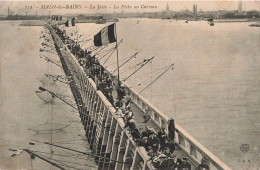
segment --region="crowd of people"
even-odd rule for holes
[[[177,158],[175,153],[174,134],[175,131],[174,126],[174,120],[172,125],[171,122],[168,130],[168,134],[166,133],[165,128],[161,128],[161,130],[157,133],[152,127],[146,126],[146,129],[141,129],[137,127],[134,118],[134,114],[131,108],[131,99],[128,92],[124,86],[124,85],[118,82],[117,87],[117,92],[114,91],[116,82],[114,82],[115,78],[105,70],[98,60],[96,56],[92,55],[91,51],[81,49],[80,44],[72,39],[66,35],[66,32],[61,30],[57,25],[52,25],[52,27],[61,39],[67,46],[71,53],[75,55],[79,63],[84,69],[87,75],[95,82],[97,86],[97,90],[101,90],[111,104],[116,110],[116,115],[123,118],[125,124],[124,128],[127,129],[138,146],[144,147],[150,157],[153,166],[158,169],[181,170],[191,170],[191,165],[186,157],[181,158]],[[144,119],[143,123],[148,123],[151,118],[147,111],[145,112],[143,117]],[[204,162],[201,167],[202,167],[206,170],[209,169]]]

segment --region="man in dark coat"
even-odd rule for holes
[[[158,137],[160,141],[160,144],[161,146],[159,151],[164,151],[165,147],[166,139],[167,138],[166,135],[165,128],[162,128],[158,133]]]
[[[201,165],[200,163],[197,169],[198,170],[209,170],[209,166],[207,165],[205,160],[203,158],[201,161]]]
[[[149,139],[148,143],[149,141],[150,145],[151,146],[154,153],[158,153],[157,152],[159,148],[160,141],[158,137],[157,138],[156,134],[152,134],[149,138]]]
[[[188,159],[185,155],[185,157],[183,157],[181,166],[180,167],[178,170],[191,170],[191,165],[188,161]]]

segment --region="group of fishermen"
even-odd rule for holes
[[[168,136],[163,128],[157,133],[153,128],[146,126],[146,130],[138,129],[134,120],[134,116],[133,112],[130,107],[131,103],[131,99],[128,93],[123,84],[118,83],[116,102],[114,99],[116,95],[112,93],[115,86],[113,75],[109,74],[99,62],[96,56],[92,55],[91,51],[81,49],[80,44],[72,39],[66,35],[66,32],[59,29],[58,25],[52,25],[52,27],[61,39],[67,46],[71,53],[75,55],[79,63],[84,69],[87,75],[95,82],[97,86],[97,90],[101,90],[111,104],[116,110],[116,115],[123,118],[125,124],[124,128],[128,129],[134,140],[138,146],[143,146],[148,153],[150,157],[152,164],[155,168],[161,169],[178,170],[191,170],[191,164],[187,161],[187,157],[179,158],[175,155],[174,133],[175,129],[168,129]],[[143,117],[144,119],[144,123],[148,123],[151,118],[147,110]],[[209,168],[206,166],[205,170]],[[174,127],[174,120],[173,125]]]

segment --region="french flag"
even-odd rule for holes
[[[116,42],[115,29],[115,24],[112,24],[104,28],[94,36],[94,45],[96,46],[100,46],[115,42]]]

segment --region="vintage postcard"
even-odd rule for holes
[[[259,170],[260,166],[260,42],[260,1],[121,1],[75,1],[0,1],[0,8],[0,103],[0,170],[9,170],[32,169],[39,170],[54,169],[145,170],[149,169],[172,170]]]

